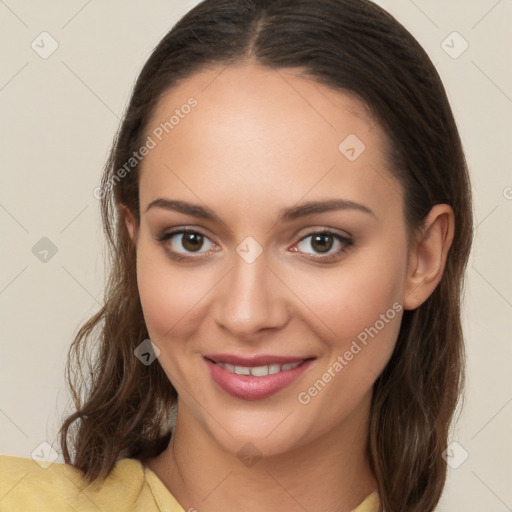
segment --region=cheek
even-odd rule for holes
[[[315,431],[329,429],[330,425],[340,423],[363,402],[365,396],[370,396],[373,385],[386,366],[393,352],[399,332],[403,309],[399,297],[394,290],[394,283],[383,280],[379,286],[366,275],[364,279],[369,281],[371,293],[365,294],[359,285],[364,278],[354,279],[354,283],[345,280],[345,287],[332,295],[332,301],[323,302],[325,307],[322,319],[334,333],[322,339],[327,348],[327,356],[312,375],[304,382],[296,397],[304,414],[315,419]],[[324,422],[319,422],[317,418],[324,418]]]
[[[332,337],[334,345],[339,344],[342,349],[346,341],[357,337],[359,333],[372,326],[391,308],[393,310],[386,316],[393,317],[396,310],[392,308],[394,303],[401,304],[405,282],[404,277],[404,270],[406,263],[406,251],[390,254],[380,253],[356,258],[346,265],[342,264],[337,268],[324,273],[304,273],[299,281],[295,276],[295,282],[300,283],[296,289],[298,295],[303,297],[313,314],[321,320],[329,337]]]
[[[137,277],[139,293],[145,320],[152,341],[161,346],[166,338],[172,339],[173,335],[178,332],[180,338],[188,336],[184,329],[194,323],[190,320],[200,309],[201,301],[207,294],[211,287],[207,280],[197,278],[201,271],[193,268],[188,271],[178,270],[159,247],[154,247],[151,242],[141,240],[138,247],[137,256]]]
[[[368,391],[391,357],[399,332],[403,309],[404,269],[408,258],[405,250],[395,252],[383,249],[353,260],[345,266],[341,265],[337,270],[322,275],[318,273],[302,281],[301,288],[298,294],[307,298],[306,302],[315,316],[321,320],[322,339],[327,351],[327,357],[307,384],[313,386],[312,396],[322,393],[323,397],[316,401],[314,408],[338,404],[339,414],[359,401],[363,394]]]

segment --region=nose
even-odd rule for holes
[[[286,288],[267,266],[266,259],[263,254],[255,261],[249,264],[236,254],[233,268],[224,279],[221,294],[215,299],[216,309],[215,317],[218,325],[238,339],[250,340],[268,330],[283,328],[289,320],[289,310],[286,299]]]

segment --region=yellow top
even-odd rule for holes
[[[135,511],[185,512],[181,506],[153,471],[143,465],[139,460],[130,458],[121,459],[104,482],[97,482],[86,489],[79,470],[69,465],[58,463],[54,463],[43,469],[44,463],[27,458],[0,455],[0,512],[39,512],[58,512],[74,510],[82,512],[112,512]],[[378,498],[376,490],[366,498],[353,512],[378,512]]]

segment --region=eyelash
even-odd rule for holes
[[[316,235],[327,235],[332,237],[340,243],[341,243],[343,247],[334,253],[330,253],[326,256],[310,257],[305,257],[308,259],[324,262],[329,262],[338,260],[350,247],[354,246],[354,241],[350,238],[327,229],[323,230],[315,231],[309,233],[300,238],[296,245],[307,239]],[[203,233],[197,229],[182,228],[172,231],[164,232],[154,238],[163,246],[165,251],[171,258],[178,261],[199,259],[201,257],[193,256],[186,256],[170,249],[167,242],[177,235],[183,235],[189,233],[200,235],[212,243],[210,239]],[[197,253],[200,254],[207,254],[205,253]]]

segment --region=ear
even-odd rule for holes
[[[405,310],[413,310],[417,308],[432,294],[442,277],[446,262],[447,255],[453,240],[455,223],[453,209],[447,204],[438,204],[433,207],[426,219],[424,225],[419,231],[409,253],[409,263],[403,305]]]
[[[136,220],[129,208],[122,204],[119,207],[119,211],[121,216],[124,221],[126,227],[132,242],[136,243],[136,238],[138,231],[138,225]]]

